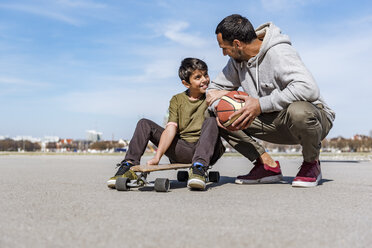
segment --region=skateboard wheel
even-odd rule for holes
[[[168,192],[170,187],[169,179],[167,178],[158,178],[155,180],[154,187],[156,192]]]
[[[209,174],[209,181],[212,182],[218,183],[220,179],[220,175],[218,171],[210,171]]]
[[[115,186],[118,191],[128,191],[129,189],[128,185],[127,185],[129,181],[129,178],[125,177],[120,177],[118,178],[117,178]]]
[[[186,182],[188,179],[188,171],[178,171],[177,174],[177,180],[180,182]]]

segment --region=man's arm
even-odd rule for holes
[[[173,122],[169,122],[166,127],[162,134],[160,139],[159,144],[157,151],[155,155],[152,159],[147,162],[148,165],[158,165],[159,162],[161,158],[167,150],[171,144],[177,132],[177,124]]]
[[[207,94],[207,102],[211,111],[215,112],[215,107],[218,102],[217,100],[228,93],[230,91],[237,90],[241,86],[238,72],[236,68],[236,62],[232,61],[234,60],[230,58],[227,64],[214,80],[212,80],[208,87]]]
[[[262,112],[265,113],[279,111],[288,107],[288,105],[296,101],[304,101],[313,102],[319,99],[320,94],[318,86],[309,70],[306,67],[297,53],[294,48],[288,45],[279,45],[269,50],[266,56],[270,56],[272,62],[274,74],[276,81],[281,84],[276,89],[272,91],[270,95],[260,97],[259,100]]]
[[[211,106],[212,104],[223,96],[227,94],[230,91],[224,90],[211,89],[207,91],[206,99],[208,106]]]
[[[284,45],[282,46],[277,46],[269,50],[266,56],[270,56],[272,67],[276,78],[277,88],[272,91],[270,95],[260,97],[258,99],[250,97],[236,96],[237,98],[245,100],[245,106],[240,110],[234,113],[230,118],[240,114],[242,115],[231,125],[237,130],[246,129],[259,114],[280,111],[288,107],[288,105],[296,101],[304,101],[313,102],[319,98],[319,89],[314,79],[296,52],[291,46]]]

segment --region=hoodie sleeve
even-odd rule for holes
[[[241,85],[238,72],[236,68],[236,63],[230,58],[227,64],[214,80],[212,80],[208,87],[207,91],[211,89],[224,90],[233,91],[238,89]],[[215,109],[219,102],[219,100],[216,101],[211,104],[208,109],[216,114]]]
[[[266,56],[269,56],[273,66],[275,82],[277,85],[276,89],[272,91],[270,95],[259,98],[261,109],[263,113],[279,111],[287,107],[291,103],[298,101],[304,101],[313,102],[319,98],[319,89],[313,77],[303,63],[296,51],[289,45],[284,44],[273,47],[267,52]]]

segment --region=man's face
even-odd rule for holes
[[[240,63],[240,62],[244,61],[243,54],[242,56],[242,51],[240,50],[228,41],[223,40],[222,38],[222,34],[218,32],[217,36],[217,40],[221,49],[222,49],[223,55],[225,56],[227,55],[232,58],[236,61]]]

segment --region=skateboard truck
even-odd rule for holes
[[[154,187],[155,191],[160,192],[168,192],[170,187],[170,182],[168,178],[156,178],[154,182],[148,182],[147,177],[151,172],[163,170],[180,169],[185,169],[190,167],[190,164],[168,164],[164,165],[156,165],[158,166],[150,165],[137,165],[130,168],[135,172],[139,179],[133,180],[129,180],[129,178],[123,177],[119,177],[116,181],[115,188],[119,191],[127,191],[131,188],[148,187]],[[220,178],[219,171],[210,171],[207,176],[207,182],[218,182]],[[188,182],[188,171],[177,171],[177,180],[180,182]]]

